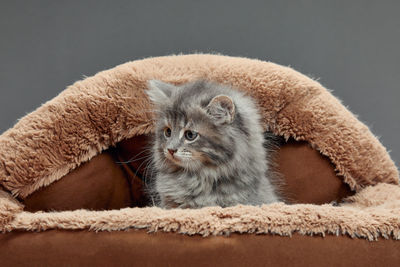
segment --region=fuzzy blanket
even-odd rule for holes
[[[295,232],[314,234],[341,233],[373,239],[379,236],[399,238],[399,213],[400,187],[397,186],[399,177],[398,171],[386,150],[363,123],[362,123],[319,83],[289,68],[263,61],[214,55],[201,55],[197,54],[152,58],[130,62],[77,82],[33,112],[24,117],[13,127],[0,136],[0,185],[5,189],[0,194],[0,229],[4,231],[20,230],[73,229],[116,230],[131,228],[143,228],[204,235],[237,232],[275,233],[285,235]],[[105,149],[133,136],[152,132],[153,128],[151,105],[144,92],[148,79],[158,79],[177,84],[199,79],[203,78],[231,85],[247,92],[257,100],[264,120],[264,127],[278,135],[308,142],[316,149],[331,160],[337,173],[357,194],[343,207],[308,205],[285,205],[281,203],[259,207],[240,206],[223,209],[214,207],[197,210],[175,210],[167,211],[156,208],[132,209],[99,212],[83,211],[27,214],[15,198],[5,192],[11,192],[13,196],[23,198],[43,187],[61,178]]]

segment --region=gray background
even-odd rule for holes
[[[397,165],[400,161],[400,144],[399,140],[400,124],[400,88],[399,84],[400,40],[400,1],[206,1],[8,1],[0,0],[0,133],[9,128],[21,117],[55,96],[74,81],[124,62],[150,56],[158,56],[182,52],[219,52],[227,55],[257,58],[291,66],[302,73],[319,78],[321,83],[329,88],[367,124],[389,150]]]

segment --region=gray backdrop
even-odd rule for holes
[[[391,155],[398,164],[400,160],[400,118],[399,91],[400,61],[400,1],[216,1],[104,1],[8,1],[0,0],[0,133],[9,128],[21,117],[55,96],[67,86],[86,75],[90,76],[99,71],[130,60],[182,52],[219,52],[227,55],[257,58],[291,66],[302,73],[319,78],[323,85],[334,90],[333,94],[337,96],[370,127],[388,149],[392,150]]]

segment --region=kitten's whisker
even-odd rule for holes
[[[128,163],[134,162],[142,160],[147,160],[152,157],[150,156],[152,155],[148,155],[144,156],[129,162]]]
[[[149,169],[150,167],[151,171],[153,169],[152,166],[153,161],[151,157],[150,159],[147,163],[144,169],[145,170],[144,177],[144,182],[147,187],[147,180]]]
[[[145,149],[132,157],[133,158],[131,158],[127,161],[134,159],[138,156],[144,153],[145,152],[151,152],[151,149],[149,148],[147,148]]]
[[[139,172],[141,167],[146,161],[143,161],[138,167],[136,170],[135,174],[133,175],[137,176],[138,172]]]
[[[144,153],[145,152],[151,153],[150,152],[152,151],[148,150],[143,150],[143,151],[137,154],[133,157],[126,161],[118,162],[115,163],[120,164],[126,164],[137,161],[141,159],[145,158],[149,156],[152,156],[150,155],[146,155],[141,157],[137,159],[134,159],[138,156]]]
[[[118,164],[127,164],[139,161],[147,158],[149,156],[145,156],[138,158],[139,159],[124,161],[126,162],[115,162]]]

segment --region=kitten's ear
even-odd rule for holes
[[[214,119],[217,124],[231,123],[233,121],[235,113],[235,106],[233,101],[229,96],[223,95],[219,95],[215,97],[214,97],[207,106],[206,109],[207,114],[208,114]]]
[[[156,104],[161,104],[166,102],[171,96],[174,89],[176,89],[175,85],[170,84],[157,80],[149,80],[148,83],[148,88],[149,88],[146,92],[148,95],[151,101]]]

